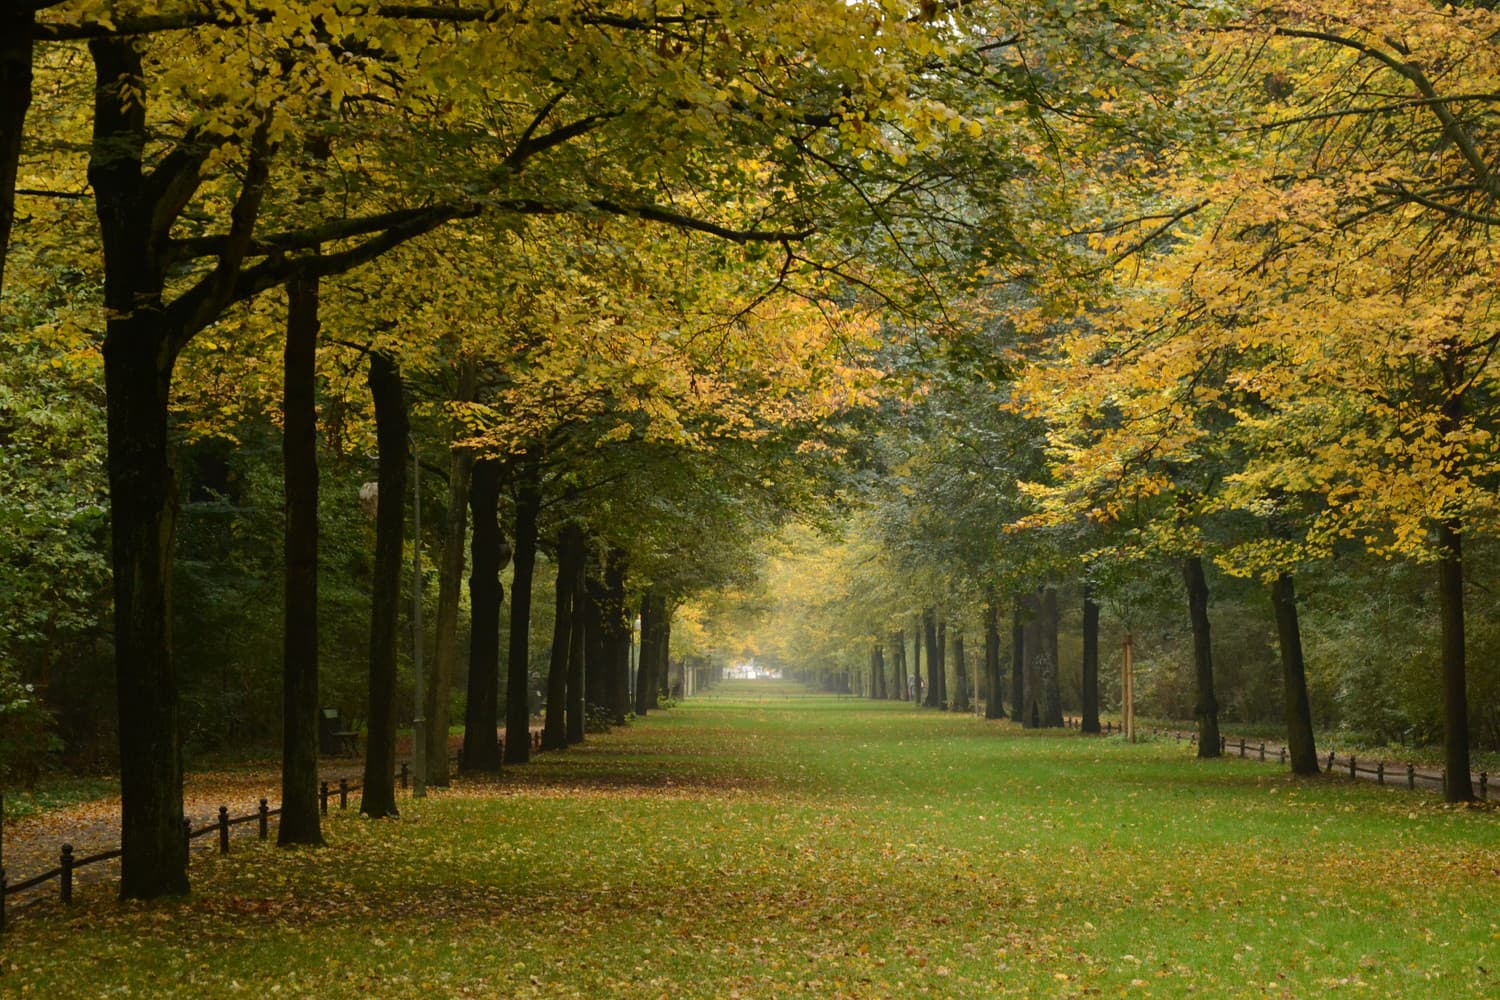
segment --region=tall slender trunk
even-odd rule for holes
[[[1059,614],[1057,590],[1049,585],[1043,589],[1040,600],[1041,618],[1040,622],[1042,702],[1042,726],[1047,727],[1062,727],[1064,723],[1061,704],[1060,669],[1058,648]]]
[[[993,720],[1005,718],[1002,688],[1001,652],[999,628],[999,611],[993,592],[989,593],[985,608],[985,650],[986,704],[985,718]]]
[[[671,696],[670,682],[671,668],[670,647],[672,607],[665,596],[658,595],[658,634],[656,649],[657,662],[653,670],[654,675],[658,678],[658,695],[665,697]]]
[[[515,514],[514,570],[511,595],[506,697],[505,763],[527,763],[530,755],[529,652],[529,635],[532,587],[538,538],[538,525],[541,497],[535,464],[528,462],[522,467]]]
[[[470,584],[471,620],[469,663],[463,742],[460,765],[461,771],[494,773],[501,769],[498,711],[500,659],[499,644],[503,594],[500,573],[510,557],[498,516],[503,477],[499,459],[483,457],[474,463],[470,472],[467,501],[472,517]]]
[[[566,689],[566,741],[569,745],[583,742],[585,737],[585,704],[586,606],[588,601],[586,585],[587,544],[583,530],[575,528],[576,536],[572,541],[575,548],[572,580],[573,592],[570,611],[570,639],[567,662]]]
[[[636,670],[635,714],[642,717],[657,705],[656,694],[657,686],[653,671],[656,659],[654,651],[657,633],[656,607],[652,592],[648,589],[642,596],[640,612],[640,651]]]
[[[611,718],[610,656],[605,628],[605,604],[607,599],[601,555],[592,548],[584,576],[583,597],[583,624],[585,639],[583,694],[586,712],[605,719]]]
[[[893,653],[893,682],[895,686],[895,700],[905,701],[909,698],[904,631],[898,629],[891,637],[890,642]]]
[[[379,472],[370,643],[368,706],[368,732],[360,812],[375,818],[398,815],[395,797],[396,683],[403,551],[404,505],[407,478],[409,423],[401,376],[396,364],[385,355],[375,351],[370,355],[369,382],[375,406]]]
[[[955,670],[955,695],[952,708],[956,711],[969,711],[971,707],[970,701],[969,682],[962,631],[955,628],[953,642],[953,651]]]
[[[33,31],[37,15],[32,3],[14,1],[0,6],[0,298],[3,298],[5,264],[14,220],[15,192],[25,122],[32,100]]]
[[[922,627],[928,667],[928,692],[924,703],[926,707],[939,707],[942,703],[942,662],[940,653],[935,612],[931,609],[924,609],[922,616]]]
[[[141,55],[130,43],[112,40],[89,44],[96,71],[93,145],[87,173],[95,198],[104,252],[106,324],[103,352],[108,434],[107,463],[111,503],[111,547],[121,784],[121,897],[145,899],[188,892],[186,845],[183,838],[182,771],[177,680],[171,640],[172,567],[177,509],[177,486],[169,439],[170,388],[177,355],[175,331],[167,327],[162,305],[163,274],[150,239],[153,206],[147,199],[141,159],[145,140],[145,107],[136,96],[144,88]]]
[[[1025,624],[1027,617],[1024,599],[1021,595],[1016,595],[1013,602],[1011,648],[1011,675],[1010,694],[1012,703],[1011,712],[1011,721],[1025,724],[1024,710],[1026,697],[1024,680],[1025,666]]]
[[[1290,573],[1281,573],[1271,584],[1271,593],[1277,626],[1283,672],[1288,751],[1292,773],[1311,777],[1320,773],[1313,730],[1293,578]]]
[[[317,456],[316,371],[319,290],[316,278],[288,284],[288,312],[284,353],[283,458],[285,504],[282,787],[281,817],[278,826],[278,845],[325,843],[320,828],[318,752],[319,671],[318,604],[319,489]]]
[[[427,720],[427,781],[432,786],[445,787],[449,784],[448,731],[450,724],[450,698],[458,646],[458,618],[465,561],[469,482],[474,461],[472,452],[465,448],[451,448],[450,455],[447,513],[439,575],[439,591],[435,626],[434,654],[425,694],[425,713]],[[477,366],[470,360],[460,364],[457,398],[461,401],[473,400],[477,387]]]
[[[1462,539],[1459,522],[1450,519],[1439,526],[1438,537],[1440,556],[1438,563],[1440,606],[1442,625],[1442,682],[1444,713],[1445,780],[1444,797],[1447,802],[1467,802],[1475,799],[1471,774],[1466,677],[1466,664],[1462,550]]]
[[[1195,713],[1199,726],[1198,755],[1201,759],[1221,756],[1220,742],[1212,665],[1211,642],[1208,613],[1208,591],[1201,558],[1197,555],[1184,558],[1182,566],[1188,599],[1193,641],[1196,693]]]
[[[913,687],[913,704],[918,705],[924,704],[924,679],[922,672],[924,634],[923,619],[919,615],[915,622],[912,647],[913,656],[912,665]]]
[[[1099,605],[1094,596],[1093,585],[1086,579],[1083,585],[1083,594],[1081,726],[1081,732],[1097,734],[1101,732],[1099,713],[1098,657],[1099,641]]]
[[[947,629],[946,622],[939,620],[936,625],[936,631],[932,674],[937,693],[937,706],[944,711],[948,710],[949,704],[946,633]]]
[[[555,606],[554,626],[546,689],[547,694],[542,739],[542,750],[560,749],[566,746],[566,722],[569,657],[572,633],[575,627],[574,612],[574,597],[576,590],[576,568],[571,540],[572,526],[565,526],[559,533],[556,546],[557,556],[554,594]]]
[[[1025,617],[1023,628],[1023,641],[1024,659],[1022,692],[1023,696],[1022,724],[1027,728],[1037,728],[1043,725],[1043,704],[1044,698],[1043,663],[1045,656],[1043,637],[1043,617],[1041,601],[1041,591],[1028,594],[1024,599]]]
[[[629,683],[631,666],[630,661],[633,639],[633,628],[626,611],[626,569],[624,552],[612,549],[607,559],[605,573],[605,592],[607,596],[604,608],[606,642],[609,652],[608,676],[609,703],[616,725],[623,725],[631,708]]]

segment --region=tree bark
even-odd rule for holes
[[[1473,801],[1475,797],[1471,773],[1466,682],[1466,651],[1464,611],[1462,545],[1460,526],[1455,519],[1439,525],[1438,537],[1440,557],[1438,563],[1440,606],[1442,625],[1441,655],[1444,716],[1445,777],[1444,796],[1446,801],[1455,803]]]
[[[654,649],[657,639],[656,607],[652,592],[648,590],[642,597],[640,612],[641,631],[640,646],[636,675],[635,712],[636,716],[645,716],[657,703],[657,687],[654,674],[655,656]]]
[[[904,631],[898,629],[891,637],[891,646],[893,650],[893,658],[894,682],[896,689],[895,696],[896,700],[905,701],[909,699],[906,660]]]
[[[1277,626],[1283,672],[1287,733],[1287,745],[1292,774],[1314,776],[1321,773],[1315,745],[1308,692],[1293,578],[1290,573],[1281,573],[1271,584],[1271,593]]]
[[[379,472],[370,642],[368,732],[360,812],[373,818],[399,815],[395,797],[396,681],[403,559],[404,505],[407,478],[409,422],[401,375],[395,363],[383,353],[371,352],[368,379],[375,407]]]
[[[567,745],[566,731],[569,661],[572,633],[575,627],[574,615],[577,574],[571,537],[574,530],[570,524],[559,531],[556,547],[557,557],[554,593],[555,607],[554,626],[547,679],[547,693],[541,746],[543,750],[561,749]]]
[[[955,684],[956,688],[953,706],[954,711],[969,711],[971,707],[970,700],[968,674],[963,639],[961,630],[954,629],[953,651],[955,670]]]
[[[1219,757],[1221,753],[1217,713],[1218,708],[1214,691],[1208,608],[1208,591],[1201,558],[1197,555],[1184,558],[1182,566],[1188,599],[1193,641],[1196,693],[1195,715],[1198,721],[1199,734],[1197,755],[1201,758]]]
[[[1042,725],[1051,729],[1064,726],[1061,701],[1059,656],[1058,649],[1059,612],[1056,588],[1048,586],[1043,589],[1040,600],[1041,618],[1040,624],[1042,700]]]
[[[503,594],[500,573],[510,557],[498,517],[502,475],[499,459],[484,458],[474,462],[469,476],[468,503],[473,519],[470,568],[471,631],[464,732],[460,768],[467,773],[497,773],[502,766],[498,735],[499,663],[499,641]]]
[[[1025,616],[1022,631],[1022,644],[1024,660],[1022,682],[1022,700],[1023,706],[1022,723],[1025,728],[1040,728],[1043,724],[1043,695],[1042,663],[1044,656],[1042,637],[1042,612],[1040,592],[1035,592],[1024,597]]]
[[[1025,631],[1026,611],[1024,599],[1021,595],[1016,595],[1013,602],[1011,648],[1011,721],[1024,724],[1025,689],[1024,683],[1025,661]]]
[[[283,452],[285,506],[282,787],[281,812],[277,844],[324,845],[320,824],[319,781],[319,666],[318,603],[319,487],[317,454],[316,351],[319,328],[319,290],[316,278],[287,285],[288,313],[284,353]]]
[[[946,622],[939,620],[936,624],[936,631],[933,662],[934,668],[932,672],[933,679],[937,692],[937,706],[940,710],[947,711],[950,705],[947,685],[948,675],[947,663]]]
[[[1000,639],[998,622],[999,610],[992,592],[988,598],[985,608],[985,650],[986,704],[985,718],[992,720],[1006,718],[1002,696],[1002,680]]]
[[[469,482],[474,462],[472,451],[454,447],[450,452],[447,515],[439,575],[439,590],[435,627],[434,655],[425,693],[425,713],[427,720],[427,783],[435,787],[447,787],[449,783],[448,748],[451,691],[458,646],[458,618],[465,561]],[[471,401],[476,394],[477,368],[471,361],[461,362],[457,396],[460,401]]]
[[[1095,598],[1092,584],[1086,580],[1083,586],[1082,671],[1082,681],[1081,732],[1096,734],[1101,732],[1099,713],[1098,657],[1099,641],[1099,606]]]
[[[923,705],[927,707],[939,707],[942,703],[942,681],[943,667],[939,646],[935,613],[932,609],[924,609],[922,616],[922,626],[928,666],[928,693]]]
[[[609,702],[616,725],[624,725],[631,708],[629,683],[631,666],[630,660],[633,640],[633,628],[626,611],[626,569],[624,552],[612,549],[607,559],[605,573],[605,586],[606,600],[604,610],[606,641],[609,651]]]
[[[573,591],[570,610],[570,638],[567,663],[566,688],[566,741],[569,745],[583,742],[585,737],[585,683],[586,619],[585,607],[587,603],[586,579],[587,545],[583,530],[574,527],[572,581]]]
[[[3,299],[5,268],[15,212],[15,192],[25,122],[32,100],[33,31],[37,14],[31,2],[10,2],[0,7],[0,299]]]
[[[111,503],[111,551],[121,779],[121,899],[146,899],[188,892],[186,844],[183,837],[182,775],[177,680],[170,633],[177,487],[169,440],[170,386],[177,355],[176,340],[162,309],[163,276],[149,239],[152,206],[146,194],[141,161],[145,130],[145,106],[126,97],[142,86],[141,56],[128,42],[91,43],[96,72],[93,146],[87,174],[94,191],[104,250],[106,329],[103,347],[108,432],[107,463]]]
[[[914,705],[924,705],[924,679],[922,673],[924,630],[922,617],[918,616],[915,622],[912,647],[913,657],[912,663],[913,693],[912,701]]]
[[[603,575],[604,569],[598,553],[592,551],[584,575],[583,600],[583,625],[585,640],[584,696],[586,713],[593,713],[597,718],[612,719],[612,712],[610,673],[611,656],[605,629],[605,606],[607,595]]]
[[[504,759],[506,763],[527,763],[530,754],[529,657],[529,634],[532,586],[536,556],[541,495],[535,465],[528,462],[522,473],[516,502],[514,564],[512,588],[506,695],[506,730]]]

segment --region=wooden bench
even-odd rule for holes
[[[338,709],[325,707],[320,711],[320,749],[322,754],[330,756],[359,754],[359,726],[357,722],[344,719]]]

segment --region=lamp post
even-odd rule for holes
[[[425,701],[424,693],[421,539],[420,463],[414,439],[411,443],[414,499],[412,622],[415,705],[413,727],[413,753],[414,773],[412,786],[414,798],[424,798],[427,772]]]

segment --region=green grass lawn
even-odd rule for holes
[[[485,782],[405,803],[398,822],[332,816],[326,851],[237,845],[231,857],[194,860],[192,899],[147,905],[115,903],[109,886],[86,887],[69,911],[51,902],[24,911],[0,941],[0,994],[60,997],[184,994],[346,997],[1124,996],[1493,998],[1500,995],[1500,814],[1443,807],[1436,798],[1336,779],[1292,781],[1273,766],[1238,760],[1196,762],[1183,747],[1037,732],[901,706],[805,695],[766,682],[745,682]]]

